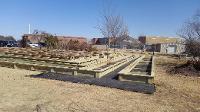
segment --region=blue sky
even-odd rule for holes
[[[49,32],[53,34],[61,35],[74,36],[83,36],[89,38],[98,37],[102,37],[101,33],[95,28],[101,15],[100,13],[104,5],[102,4],[111,3],[114,8],[115,6],[115,12],[119,13],[124,19],[129,28],[130,35],[134,37],[141,35],[147,35],[170,36],[176,36],[177,31],[179,30],[185,21],[193,15],[194,15],[198,8],[200,10],[200,0],[108,0],[89,0],[0,0],[0,35],[11,35],[19,39],[24,33],[28,33],[28,24],[31,23],[32,30],[35,29],[43,30]]]

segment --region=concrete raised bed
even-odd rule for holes
[[[144,56],[140,58],[139,58],[134,62],[125,68],[123,70],[119,72],[119,77],[117,78],[121,81],[128,81],[137,82],[148,83],[152,84],[154,81],[154,57],[151,57],[151,59],[149,63],[146,64],[150,64],[151,68],[149,73],[145,72],[136,72],[132,71],[134,72],[130,71],[135,68],[137,64],[138,65],[141,62],[144,57]]]

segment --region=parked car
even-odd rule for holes
[[[17,42],[15,41],[7,41],[7,47],[18,47]]]
[[[17,47],[18,46],[16,41],[2,41],[1,39],[0,43],[0,47]]]
[[[4,41],[0,41],[0,47],[6,47],[7,43]]]
[[[39,47],[39,44],[33,43],[28,43],[29,46],[33,48],[38,47]]]

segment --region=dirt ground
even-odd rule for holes
[[[168,74],[165,70],[167,63],[174,62],[176,60],[169,58],[161,57],[155,59],[160,63],[156,67],[156,75],[155,77],[156,91],[153,95],[132,92],[109,88],[90,85],[70,83],[71,82],[64,82],[52,80],[32,78],[25,76],[28,75],[39,74],[39,72],[33,71],[22,70],[12,69],[0,67],[0,112],[69,112],[134,112],[188,112],[200,112],[200,78],[194,77],[189,77],[178,75],[172,75]]]

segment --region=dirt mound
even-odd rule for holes
[[[188,76],[198,76],[199,78],[200,75],[199,62],[197,63],[198,62],[193,63],[195,62],[189,62],[187,63],[182,65],[176,66],[168,70],[167,71],[171,74],[178,74]]]

